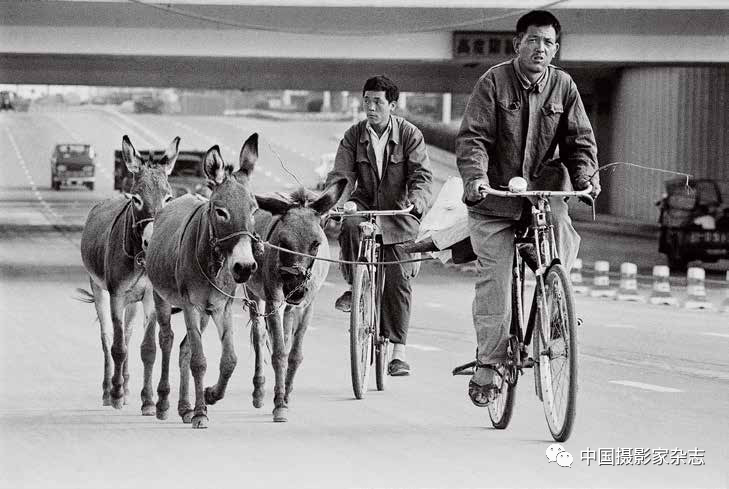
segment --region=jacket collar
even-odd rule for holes
[[[537,93],[541,93],[543,91],[550,74],[551,68],[550,64],[537,81],[533,83],[528,79],[519,66],[518,58],[516,56],[512,61],[518,82],[524,90],[530,90],[533,86]]]
[[[391,126],[390,131],[388,142],[392,142],[397,145],[400,144],[400,127],[402,124],[403,119],[401,117],[391,114],[390,118],[390,122]],[[359,143],[371,142],[368,129],[367,128],[368,121],[365,119],[364,121],[360,122],[361,126],[360,134]]]

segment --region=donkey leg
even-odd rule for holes
[[[123,294],[118,294],[110,293],[111,317],[113,328],[113,338],[111,350],[111,354],[114,361],[114,372],[112,378],[111,403],[114,408],[119,409],[123,408],[124,398],[124,388],[123,369],[125,361],[127,357],[127,342],[125,338],[125,334],[123,322],[123,314],[125,306]]]
[[[265,322],[261,320],[260,315],[256,312],[261,310],[263,306],[262,302],[249,291],[249,295],[256,303],[258,307],[254,310],[249,310],[251,322],[251,329],[250,338],[254,349],[255,359],[255,370],[253,380],[254,390],[252,395],[254,407],[259,408],[263,406],[265,393],[265,374],[264,376],[265,355],[264,351],[267,340],[267,333],[265,327]]]
[[[237,364],[237,357],[235,351],[233,342],[234,336],[234,329],[232,323],[232,310],[231,312],[232,301],[229,301],[223,310],[215,313],[212,318],[216,325],[222,348],[220,361],[218,382],[213,386],[205,389],[205,399],[207,405],[212,405],[223,398],[230,378]]]
[[[180,379],[178,407],[178,413],[184,423],[191,423],[194,412],[189,399],[189,389],[190,369],[191,351],[190,342],[186,334],[180,345],[179,359]]]
[[[113,363],[110,347],[111,347],[111,327],[110,297],[108,292],[97,285],[90,278],[90,284],[94,298],[94,304],[100,324],[100,336],[104,360],[104,373],[102,383],[102,402],[103,406],[111,406],[111,382]]]
[[[276,302],[266,302],[267,323],[267,327],[269,335],[272,341],[272,366],[274,370],[275,377],[273,418],[274,422],[284,422],[288,421],[288,407],[285,400],[285,374],[287,359],[287,355],[282,322],[278,313],[274,311],[277,306]]]
[[[145,416],[151,416],[155,414],[155,407],[153,395],[153,388],[152,381],[153,369],[156,358],[156,347],[155,334],[157,319],[152,289],[146,291],[142,301],[145,319],[143,340],[140,347],[140,352],[144,369],[143,387],[141,392],[142,408],[142,414]]]
[[[292,316],[293,322],[295,328],[292,347],[289,353],[288,360],[288,367],[286,377],[286,388],[285,401],[288,405],[290,395],[293,390],[293,386],[294,378],[299,367],[303,360],[303,341],[306,330],[311,320],[313,309],[313,304],[310,304],[303,310],[294,309],[285,311]]]
[[[138,315],[141,306],[137,303],[126,304],[124,312],[124,331],[125,345],[128,351],[130,339],[133,331],[133,323]],[[124,361],[123,367],[124,389],[124,405],[128,404],[129,390],[129,380],[130,376],[129,371],[129,360],[128,354]]]
[[[201,338],[200,319],[200,313],[195,307],[185,307],[184,312],[187,329],[187,334],[191,349],[190,366],[195,385],[195,405],[192,423],[192,428],[207,428],[208,423],[207,408],[205,402],[204,387],[203,383],[207,365],[203,350]]]

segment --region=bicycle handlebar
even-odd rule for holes
[[[479,191],[482,197],[489,195],[504,197],[527,197],[531,196],[538,197],[587,197],[594,202],[590,194],[593,189],[591,183],[586,189],[577,191],[556,191],[536,190],[516,192],[496,190],[487,186],[480,186]]]
[[[411,205],[404,209],[388,210],[364,210],[347,212],[343,210],[335,209],[330,210],[329,215],[334,216],[349,217],[358,216],[362,217],[379,216],[409,215],[415,218],[410,212],[411,212],[415,206]]]

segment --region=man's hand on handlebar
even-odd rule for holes
[[[598,180],[587,176],[582,176],[575,179],[573,186],[576,190],[582,190],[586,189],[592,184],[592,190],[590,193],[591,200],[587,198],[583,197],[579,197],[580,201],[588,205],[594,205],[594,200],[597,198],[601,191],[601,188]]]

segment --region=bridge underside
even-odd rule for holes
[[[396,80],[402,91],[469,93],[479,76],[489,67],[485,64],[466,64],[449,61],[313,59],[153,56],[42,54],[36,53],[0,54],[3,83],[111,86],[135,86],[219,89],[298,89],[359,91],[364,80],[375,74],[384,73]],[[610,77],[618,68],[605,63],[561,63],[579,83],[582,78]]]

